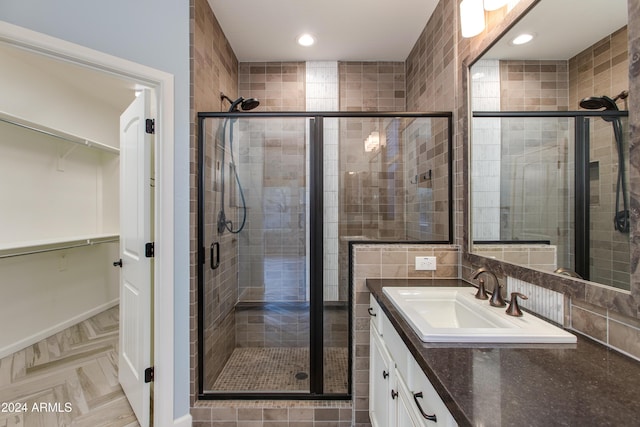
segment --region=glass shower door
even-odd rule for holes
[[[451,241],[451,114],[385,113],[199,113],[198,276],[198,339],[199,399],[349,399],[353,358],[352,290],[348,254],[350,240]]]
[[[203,196],[204,247],[208,252],[205,257],[203,292],[203,392],[225,394],[309,393],[310,360],[309,249],[309,183],[308,122],[304,117],[255,118],[239,115],[235,117],[208,118],[203,127],[207,141],[204,145]]]

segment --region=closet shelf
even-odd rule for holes
[[[97,234],[91,235],[79,236],[23,242],[19,242],[4,244],[0,244],[0,258],[6,258],[40,253],[74,248],[93,245],[102,243],[115,242],[119,241],[119,234]]]
[[[120,149],[106,144],[91,140],[56,129],[52,128],[0,111],[0,121],[1,121],[51,136],[73,143],[85,146],[90,148],[94,148],[114,154],[119,154]]]

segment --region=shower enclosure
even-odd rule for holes
[[[198,267],[199,393],[201,399],[259,398],[304,399],[345,399],[351,395],[352,292],[349,278],[348,241],[451,241],[451,113],[244,113],[235,111],[226,113],[199,113]]]
[[[553,270],[559,268],[570,270],[585,279],[627,290],[630,284],[628,206],[629,129],[626,111],[609,108],[604,111],[474,112],[473,132],[480,140],[482,130],[497,128],[497,137],[493,138],[492,177],[484,176],[482,170],[487,161],[487,150],[474,143],[473,157],[472,203],[474,232],[474,252],[487,254],[491,245],[512,243],[529,244],[537,243],[528,259],[520,258],[512,261],[531,264],[536,268]],[[481,191],[492,178],[497,184],[490,187],[495,196]],[[591,103],[597,98],[588,98]]]

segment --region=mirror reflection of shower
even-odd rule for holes
[[[243,188],[239,178],[235,162],[233,150],[234,125],[238,118],[234,117],[232,118],[225,118],[222,129],[222,147],[221,190],[221,198],[220,209],[217,220],[217,229],[219,234],[223,234],[225,230],[235,234],[240,233],[246,224],[247,212],[246,202]],[[227,132],[228,127],[228,142],[230,157],[229,167],[230,173],[237,186],[241,201],[242,219],[239,226],[234,229],[234,225],[232,220],[227,219],[225,211],[225,160]],[[223,93],[220,94],[221,101],[225,101],[230,102],[229,113],[241,111],[248,111],[254,109],[259,105],[259,101],[255,98],[250,98],[246,99],[242,97],[233,100]]]
[[[628,200],[625,179],[624,165],[623,134],[622,125],[619,117],[603,117],[604,120],[612,123],[615,141],[618,157],[618,171],[616,189],[615,211],[614,218],[614,229],[622,233],[628,233],[630,229]],[[584,98],[579,104],[581,108],[592,110],[603,110],[619,111],[616,100],[625,100],[628,96],[628,91],[624,91],[612,98],[605,96]],[[622,201],[622,209],[619,208]]]

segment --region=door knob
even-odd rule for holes
[[[122,268],[122,259],[120,259],[118,260],[114,262],[113,261],[113,265],[114,267],[118,267]]]

